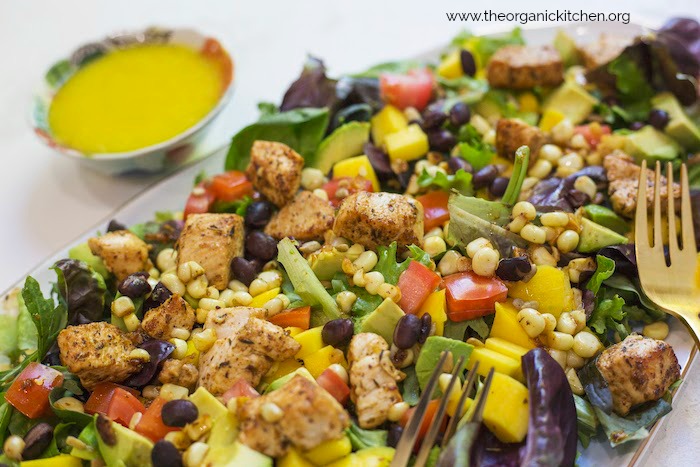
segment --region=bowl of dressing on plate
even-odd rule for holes
[[[62,155],[77,159],[95,169],[108,174],[153,173],[179,165],[188,160],[213,121],[229,100],[233,81],[233,63],[228,53],[217,40],[189,29],[148,28],[142,31],[119,34],[81,46],[68,57],[57,62],[48,70],[34,98],[30,118],[33,129],[42,141]]]

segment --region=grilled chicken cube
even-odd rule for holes
[[[172,359],[164,360],[162,368],[158,376],[158,381],[162,384],[175,384],[193,390],[197,384],[199,373],[197,367],[193,364],[182,360]]]
[[[260,318],[252,317],[246,307],[242,307],[240,322],[222,315],[238,313],[236,308],[220,309],[209,313],[217,315],[211,319],[207,318],[204,328],[217,330],[217,339],[209,350],[200,355],[199,370],[199,384],[215,395],[220,395],[229,389],[237,379],[243,378],[253,386],[257,386],[262,378],[270,369],[274,363],[293,357],[301,346],[280,327]],[[221,319],[224,326],[223,333],[219,336],[217,319]]]
[[[349,416],[338,401],[317,384],[297,374],[282,387],[266,395],[249,400],[240,406],[238,412],[240,423],[239,440],[253,449],[272,457],[283,456],[292,446],[304,451],[314,448],[324,442],[341,438],[350,424]],[[282,416],[277,420],[266,418],[262,413],[267,404],[274,404],[281,410]]]
[[[141,324],[144,331],[150,336],[156,339],[167,340],[173,337],[172,332],[174,328],[179,328],[191,331],[195,322],[195,313],[191,306],[178,294],[174,294],[160,305],[147,311],[145,314]]]
[[[366,247],[375,250],[381,245],[389,245],[396,240],[400,248],[413,244],[420,245],[422,241],[424,232],[424,225],[423,206],[415,200],[403,195],[382,192],[378,193],[364,192],[357,192],[345,198],[339,208],[333,228],[334,233]]]
[[[120,382],[141,370],[143,364],[142,360],[133,358],[130,354],[135,348],[132,342],[120,329],[113,325],[105,322],[94,322],[87,324],[67,327],[58,334],[57,341],[60,353],[61,363],[78,376],[82,384],[86,389],[91,390],[100,382]]]
[[[564,67],[559,53],[552,46],[540,46],[508,45],[497,50],[490,59],[487,68],[487,76],[490,85],[495,88],[528,89],[538,86],[556,86],[563,81]]]
[[[324,233],[333,227],[335,211],[328,201],[324,200],[308,191],[301,191],[295,197],[293,201],[285,206],[273,216],[265,228],[265,233],[279,240],[288,237],[294,238],[301,241],[307,241],[323,239]]]
[[[598,39],[578,47],[580,53],[582,57],[586,68],[590,70],[606,64],[616,58],[626,47],[632,43],[631,38],[613,35],[601,34]]]
[[[615,412],[622,416],[627,415],[632,407],[650,401],[657,400],[663,396],[670,386],[680,378],[680,366],[672,347],[663,341],[632,334],[623,341],[604,350],[599,357],[596,363],[598,369],[607,383],[613,398],[613,405]]]
[[[641,168],[635,163],[633,158],[620,150],[616,150],[604,158],[603,163],[608,181],[608,192],[613,208],[617,213],[629,218],[633,218],[636,212],[638,187]],[[653,205],[655,172],[647,168],[647,198],[646,202],[648,209]],[[661,209],[665,212],[667,208],[668,184],[666,177],[662,176],[660,192],[661,198]],[[679,183],[674,183],[672,189],[676,209],[680,209],[680,187]]]
[[[107,233],[98,237],[93,237],[88,240],[88,245],[92,253],[100,257],[109,271],[114,274],[117,280],[121,281],[131,274],[149,269],[148,244],[131,232],[127,230],[121,230]]]
[[[359,426],[364,429],[377,427],[386,421],[391,407],[396,403],[402,401],[402,397],[398,387],[397,382],[405,378],[405,375],[394,366],[391,360],[388,343],[380,336],[370,333],[362,333],[354,336],[350,343],[348,351],[351,363],[349,375],[351,392],[350,396],[356,408]]]
[[[234,257],[242,256],[244,247],[244,220],[241,216],[234,214],[192,214],[188,216],[185,225],[178,241],[178,264],[181,265],[189,261],[195,261],[204,269],[209,285],[221,290],[226,288],[230,279],[230,265]]]
[[[301,174],[304,163],[304,158],[287,145],[278,142],[260,141],[255,141],[251,149],[250,160],[246,173],[256,189],[278,207],[282,207],[293,199],[301,183]]]
[[[499,156],[514,161],[516,150],[522,146],[528,146],[530,150],[530,165],[532,165],[537,158],[541,146],[545,143],[546,139],[545,135],[538,127],[530,125],[519,119],[501,119],[497,122],[496,133],[496,148]]]

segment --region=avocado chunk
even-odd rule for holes
[[[440,336],[431,336],[426,341],[421,350],[415,365],[415,370],[421,390],[423,390],[435,368],[438,365],[442,351],[451,352],[453,359],[453,364],[457,363],[458,358],[464,356],[466,365],[474,346],[461,341]]]
[[[365,143],[369,141],[370,127],[370,122],[365,122],[351,121],[337,128],[321,142],[313,161],[310,161],[310,166],[317,168],[324,173],[328,173],[336,162],[354,156],[362,154]]]
[[[467,196],[461,196],[459,197],[454,197],[450,199],[455,206],[471,214],[484,220],[502,227],[508,224],[510,220],[511,210],[506,204],[496,201],[490,201],[482,198]]]
[[[324,245],[321,249],[313,253],[307,258],[312,270],[319,280],[332,280],[335,274],[342,271],[342,263],[345,258],[355,261],[359,257],[359,253],[357,254],[351,253],[350,251],[342,252],[331,245]]]
[[[568,67],[579,63],[579,54],[577,45],[573,38],[563,30],[559,29],[556,34],[553,43],[554,48],[559,52],[565,67]]]
[[[87,241],[71,248],[68,253],[70,259],[82,261],[89,265],[92,269],[104,278],[109,277],[109,272],[100,257],[93,254],[88,246]]]
[[[603,206],[591,204],[584,207],[585,215],[594,222],[610,229],[622,235],[627,234],[630,230],[630,226],[627,221],[626,221],[610,209]]]
[[[393,344],[393,338],[394,330],[398,322],[405,314],[401,308],[390,298],[386,298],[377,308],[365,317],[360,323],[360,332],[369,332],[377,334],[384,338],[390,346]]]
[[[690,151],[700,150],[700,129],[689,117],[673,94],[669,92],[663,92],[654,97],[651,102],[654,108],[666,111],[669,115],[670,119],[668,125],[664,128],[664,132],[673,138],[686,149]]]
[[[132,467],[151,466],[151,452],[154,445],[152,441],[136,432],[125,427],[102,416],[98,416],[96,420],[97,432],[97,439],[100,453],[108,467]]]
[[[628,239],[624,236],[587,218],[582,218],[582,229],[580,235],[580,240],[577,248],[580,253],[589,253],[594,252],[604,247],[609,246],[628,243]]]
[[[248,467],[268,467],[273,465],[272,459],[252,449],[237,441],[238,433],[238,419],[232,414],[228,412],[215,419],[207,442],[209,449],[202,464],[204,466],[235,466],[244,465]]]
[[[640,164],[643,159],[649,162],[660,160],[661,161],[670,161],[677,158],[680,154],[681,150],[680,146],[672,139],[662,132],[647,124],[641,129],[633,133],[626,136],[625,151],[634,157]]]
[[[290,381],[294,376],[299,375],[315,383],[316,381],[309,371],[304,367],[302,367],[297,369],[293,372],[281,377],[269,384],[269,386],[264,390],[264,394],[271,392],[280,388]]]
[[[552,109],[560,112],[574,124],[578,124],[584,121],[593,110],[594,106],[598,103],[597,99],[586,91],[582,86],[572,81],[566,81],[556,89],[549,97],[544,104],[543,110],[547,110]]]
[[[207,390],[203,387],[199,387],[194,393],[189,396],[189,400],[194,403],[198,410],[200,416],[205,415],[209,415],[214,421],[224,414],[228,413],[227,408],[215,397]]]

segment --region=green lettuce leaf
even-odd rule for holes
[[[378,261],[374,269],[383,275],[385,282],[395,285],[397,284],[400,274],[408,267],[409,263],[407,260],[400,263],[397,260],[397,251],[398,247],[396,242],[392,242],[389,247],[381,246],[378,247]]]
[[[644,439],[649,435],[648,429],[662,417],[671,411],[671,404],[662,398],[632,412],[625,417],[622,417],[614,413],[609,414],[595,406],[594,409],[601,426],[605,432],[612,447],[615,447],[626,442]]]
[[[346,431],[346,433],[352,445],[353,451],[374,447],[379,447],[386,446],[387,432],[386,430],[368,430],[360,428],[354,421]]]
[[[467,196],[471,196],[474,192],[472,184],[472,174],[460,168],[455,174],[448,175],[443,172],[437,171],[433,177],[424,169],[417,180],[418,185],[423,188],[429,188],[427,187],[438,188],[447,191],[455,190],[460,193]]]
[[[604,281],[612,276],[615,270],[615,261],[609,258],[598,254],[596,258],[597,264],[597,268],[593,275],[585,287],[597,295],[600,288]]]
[[[611,298],[606,298],[599,301],[588,322],[588,326],[598,335],[605,335],[610,330],[620,333],[620,336],[623,340],[630,332],[623,322],[626,315],[623,309],[625,302],[620,296],[615,295]]]
[[[483,138],[471,124],[466,124],[460,127],[458,134],[459,148],[461,157],[471,164],[476,172],[477,171],[489,164],[493,160],[495,153],[490,146],[483,142]]]

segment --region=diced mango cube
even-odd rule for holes
[[[573,309],[574,305],[574,300],[568,275],[562,270],[552,266],[538,266],[537,270],[533,277],[527,282],[519,281],[514,283],[509,289],[509,297],[521,299],[525,301],[536,301],[540,304],[538,310],[542,313],[549,313],[553,315],[558,319],[561,313]]]
[[[337,440],[326,441],[305,453],[305,457],[317,466],[323,466],[347,456],[352,452],[352,446],[348,436],[344,436]]]
[[[359,176],[371,181],[373,188],[376,192],[380,191],[380,185],[374,169],[366,155],[362,155],[353,157],[337,162],[333,167],[333,178],[348,177],[354,177]]]
[[[254,297],[253,296],[253,301],[248,305],[251,307],[260,308],[264,306],[268,301],[280,294],[280,289],[281,288],[277,287],[262,293]]]
[[[334,348],[335,347],[329,345],[303,358],[304,366],[311,374],[316,379],[326,369],[332,364],[338,363],[347,369],[347,364],[342,350]]]
[[[528,351],[528,349],[522,346],[513,343],[498,337],[489,337],[485,342],[485,347],[519,361]]]
[[[536,96],[531,92],[525,92],[518,97],[519,107],[520,112],[539,112],[539,102]]]
[[[502,373],[519,380],[523,380],[520,362],[514,359],[494,351],[485,347],[478,347],[473,350],[467,363],[466,368],[471,369],[478,360],[479,364],[477,373],[482,376],[486,376],[493,367],[497,373]]]
[[[489,336],[500,338],[525,348],[529,350],[535,348],[535,342],[530,338],[517,320],[517,316],[518,312],[512,304],[508,302],[495,303],[495,315],[493,324]]]
[[[293,337],[305,331],[303,328],[295,327],[288,327],[284,328],[287,333],[288,331],[289,336],[292,337]]]
[[[395,449],[387,446],[381,446],[377,447],[371,447],[362,449],[330,464],[326,467],[388,467],[393,459],[395,453]]]
[[[446,290],[442,289],[431,293],[425,301],[417,313],[418,317],[422,317],[426,313],[430,315],[434,324],[436,325],[435,335],[443,336],[444,332],[444,325],[447,320],[446,309]]]
[[[61,454],[54,457],[30,460],[20,462],[20,467],[82,467],[82,459],[66,454]]]
[[[453,79],[458,78],[464,75],[460,56],[461,50],[456,50],[451,52],[444,57],[437,68],[438,75],[447,79]]]
[[[514,443],[521,442],[527,434],[529,417],[529,395],[528,390],[523,384],[508,376],[501,373],[494,373],[493,379],[485,406],[483,415],[484,423],[499,440],[506,443]]]
[[[322,332],[323,326],[318,326],[298,334],[292,337],[302,346],[295,356],[296,359],[301,359],[323,348],[325,344],[323,342],[321,334]]]
[[[547,132],[551,131],[552,128],[567,117],[561,112],[554,109],[548,109],[544,111],[544,112],[539,123],[539,126],[542,131]]]
[[[278,467],[312,467],[315,465],[304,458],[300,452],[294,448],[291,448],[282,458],[278,459],[277,463]]]
[[[280,362],[277,364],[277,368],[274,372],[266,374],[262,380],[262,382],[268,384],[276,380],[293,372],[302,366],[300,362],[294,358],[291,358]]]
[[[381,147],[384,144],[386,136],[404,129],[408,126],[408,120],[401,110],[391,105],[386,105],[384,108],[371,118],[371,133],[374,144]]]
[[[429,144],[427,135],[423,131],[418,124],[412,124],[404,129],[386,136],[385,145],[389,157],[393,160],[400,159],[408,161],[422,157],[429,151]]]

